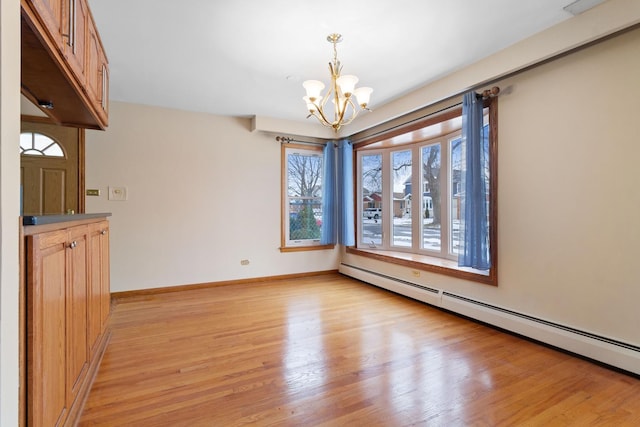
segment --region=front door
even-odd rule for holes
[[[21,158],[22,210],[24,215],[60,214],[72,211],[79,213],[81,207],[79,203],[79,154],[81,134],[81,130],[74,128],[41,123],[23,122],[21,124],[21,136],[20,140]]]

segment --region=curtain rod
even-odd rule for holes
[[[395,129],[400,128],[420,120],[437,115],[454,108],[462,106],[462,102],[453,104],[439,110],[431,112],[421,116],[382,130],[358,139],[354,139],[351,141],[355,144],[363,140],[367,140]],[[501,88],[495,86],[490,89],[488,89],[476,94],[478,98],[483,100],[498,97]]]
[[[276,136],[275,140],[283,144],[288,143],[292,143],[292,142],[311,145],[324,146],[326,145],[326,142],[323,143],[319,142],[305,141],[299,140],[289,137],[280,136]]]

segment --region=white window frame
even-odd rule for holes
[[[452,211],[451,202],[451,189],[453,177],[450,159],[451,158],[452,142],[460,137],[462,131],[456,131],[430,140],[392,147],[367,150],[360,150],[356,151],[357,165],[357,175],[356,200],[363,201],[362,156],[382,155],[382,243],[374,245],[363,240],[363,202],[357,204],[357,216],[359,220],[356,248],[413,253],[453,260],[457,260],[457,254],[452,251],[451,235],[453,234],[451,216]],[[422,169],[422,148],[440,144],[441,208],[440,251],[421,247],[423,243],[422,199],[420,190],[424,188]],[[412,166],[411,182],[412,190],[411,216],[412,230],[411,247],[395,245],[393,241],[393,167],[392,158],[394,152],[399,152],[411,150]],[[416,195],[414,189],[418,189],[420,198],[416,200]]]
[[[284,252],[289,251],[321,249],[331,248],[335,245],[321,245],[320,237],[311,239],[292,239],[290,234],[291,200],[288,189],[289,183],[289,156],[296,154],[308,156],[316,156],[320,158],[321,163],[320,170],[320,174],[323,174],[322,160],[323,156],[322,147],[320,146],[293,144],[282,144],[282,216],[281,245],[280,250]],[[319,195],[307,198],[315,201],[314,205],[318,205],[322,206],[322,190],[319,188]],[[323,180],[322,175],[319,181],[321,186]],[[300,197],[295,198],[300,199]]]

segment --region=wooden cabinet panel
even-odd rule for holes
[[[90,225],[89,239],[90,249],[90,273],[91,277],[90,281],[89,308],[89,347],[91,350],[91,354],[94,354],[99,343],[99,339],[102,332],[105,328],[109,317],[110,309],[109,259],[109,225],[107,221],[104,221]]]
[[[100,75],[99,95],[100,95],[98,106],[98,113],[103,119],[106,123],[108,121],[109,109],[109,71],[108,62],[104,50],[100,50],[100,55],[99,67]]]
[[[64,30],[63,4],[65,0],[27,0],[31,6],[37,13],[50,38],[58,49],[62,50],[63,43],[62,41]]]
[[[29,411],[28,418],[33,426],[54,426],[63,421],[67,414],[66,395],[66,250],[67,234],[58,231],[34,236],[27,241],[27,248],[31,255],[28,265],[27,276],[33,285],[27,294],[27,328],[29,340],[27,363],[29,389]]]
[[[107,59],[96,28],[94,22],[89,20],[87,30],[87,85],[88,93],[99,116],[106,120],[108,119],[108,88],[109,72]]]
[[[89,12],[88,5],[86,0],[65,0],[68,26],[68,35],[65,39],[64,50],[64,56],[76,78],[81,85],[85,86],[86,77],[85,72],[86,60],[87,24],[89,20]]]
[[[101,318],[102,330],[105,330],[110,316],[111,308],[110,277],[110,247],[109,224],[106,220],[101,224],[101,256],[100,258],[101,264],[100,268],[101,272],[101,289],[100,293],[101,307]]]
[[[87,240],[88,226],[79,226],[69,229],[68,233],[67,256],[67,264],[68,278],[66,299],[67,309],[66,315],[67,345],[67,401],[72,403],[77,394],[83,377],[87,372],[89,358],[88,354],[87,335],[88,291],[87,287],[88,281],[88,244]]]

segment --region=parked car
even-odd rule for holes
[[[367,218],[368,219],[379,219],[382,215],[382,209],[380,208],[365,208],[363,212],[363,217]]]

